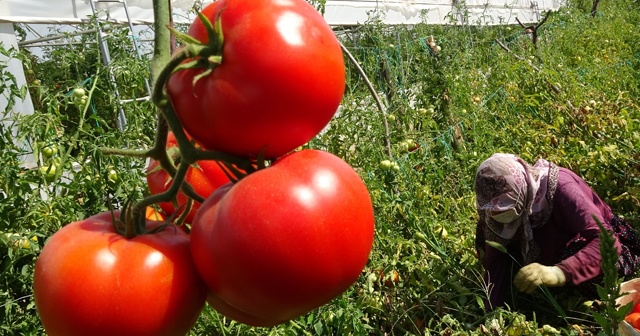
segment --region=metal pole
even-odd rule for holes
[[[122,0],[129,27],[133,44],[136,54],[137,57],[140,61],[141,57],[141,54],[139,48],[139,46],[134,33],[134,29],[129,13],[128,6],[126,0]],[[146,77],[145,80],[145,86],[148,94],[151,95],[151,91],[149,81]]]
[[[96,22],[99,32],[98,37],[98,41],[102,57],[103,64],[108,68],[109,78],[113,86],[114,91],[118,105],[119,112],[118,113],[118,117],[116,120],[116,126],[119,131],[123,131],[127,123],[126,117],[121,103],[120,102],[120,96],[116,81],[110,66],[110,55],[108,45],[104,38],[105,34],[101,29],[100,24],[96,18]],[[95,9],[94,0],[89,0],[90,5],[94,16],[97,15]]]

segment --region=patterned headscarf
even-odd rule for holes
[[[519,241],[524,264],[532,263],[539,255],[539,248],[533,240],[532,229],[543,226],[549,219],[553,205],[553,199],[557,185],[558,166],[541,158],[532,166],[513,154],[496,153],[482,163],[477,170],[475,183],[477,211],[479,215],[478,234],[483,235],[482,244],[486,241],[494,241],[506,247],[513,241]]]

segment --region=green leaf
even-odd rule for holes
[[[166,27],[169,29],[176,38],[176,39],[184,44],[188,44],[203,45],[202,42],[189,35],[178,30],[170,26]]]
[[[318,322],[314,324],[314,328],[316,335],[322,335],[323,333],[323,325],[321,321],[318,321]]]
[[[201,20],[204,26],[208,33],[209,41],[208,45],[213,48],[214,52],[221,52],[224,40],[224,36],[222,32],[221,16],[224,8],[219,11],[215,19],[215,25],[204,15],[200,11],[198,14],[199,19]]]
[[[494,248],[503,253],[507,253],[508,251],[506,247],[499,243],[494,241],[486,241],[485,243],[490,246]]]
[[[618,313],[619,311],[620,315],[625,316],[629,314],[632,310],[634,305],[633,302],[630,302],[625,305],[618,308]]]
[[[607,289],[599,285],[596,285],[597,292],[599,297],[602,298],[606,298],[607,296]]]
[[[208,66],[204,64],[201,60],[197,60],[190,61],[179,65],[172,70],[172,73],[176,73],[178,71],[188,69],[203,68],[207,68]]]
[[[609,325],[608,324],[607,318],[603,315],[597,312],[593,312],[592,315],[597,323],[601,326]]]

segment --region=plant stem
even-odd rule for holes
[[[154,87],[152,91],[151,99],[158,107],[162,108],[168,104],[169,102],[164,91],[164,86],[174,71],[181,63],[190,58],[198,55],[198,53],[205,47],[199,46],[199,47],[188,45],[169,58],[163,63],[163,67],[157,69],[156,75],[154,79]]]
[[[151,63],[151,82],[155,83],[156,76],[168,61],[170,57],[171,49],[171,34],[167,26],[169,26],[171,21],[170,0],[153,0],[154,26],[154,54]]]
[[[364,71],[352,54],[348,50],[343,43],[339,41],[341,49],[362,76],[365,82],[375,101],[377,106],[383,117],[383,123],[385,130],[385,142],[388,155],[390,159],[393,159],[390,140],[389,129],[386,110],[373,85]]]
[[[134,204],[131,208],[131,219],[136,225],[137,231],[145,232],[144,215],[147,206],[156,203],[173,201],[180,190],[189,198],[189,203],[177,220],[178,223],[184,220],[194,200],[200,202],[204,201],[203,197],[195,192],[190,184],[185,181],[186,173],[190,166],[200,160],[218,160],[233,164],[249,172],[254,170],[251,160],[211,151],[204,151],[197,148],[187,136],[165,90],[166,84],[175,71],[188,66],[209,68],[200,76],[205,77],[211,70],[210,66],[216,64],[211,59],[218,60],[221,53],[222,37],[218,19],[215,28],[210,24],[210,33],[220,35],[208,45],[203,45],[194,40],[171,56],[171,49],[170,4],[169,0],[154,0],[153,5],[155,18],[154,22],[155,34],[154,54],[151,63],[151,78],[153,85],[151,95],[151,99],[157,108],[158,114],[156,137],[153,148],[145,151],[139,151],[116,149],[103,149],[103,153],[142,157],[150,157],[158,161],[161,168],[171,176],[172,184],[166,192],[148,197]],[[176,170],[173,160],[166,153],[166,140],[169,129],[173,132],[180,150],[180,162]],[[184,64],[185,61],[192,58],[196,59],[191,63]],[[188,36],[174,30],[177,35]]]
[[[95,75],[92,85],[87,94],[87,102],[84,107],[81,114],[75,133],[74,133],[69,146],[65,151],[61,151],[61,161],[63,165],[70,156],[73,149],[75,149],[78,145],[79,138],[86,116],[88,110],[90,105],[89,103],[97,85],[98,79],[99,79],[100,69],[98,68]]]
[[[179,181],[184,181],[185,176],[188,169],[189,165],[183,162],[179,164],[178,168],[174,177],[175,179],[174,181],[167,191],[165,192],[147,197],[141,200],[134,205],[132,209],[132,215],[135,220],[142,215],[144,215],[146,207],[153,204],[163,202],[170,202],[175,196],[181,187],[182,183],[175,183]]]
[[[151,150],[140,150],[124,149],[105,147],[100,147],[99,149],[102,154],[107,155],[115,155],[131,157],[145,158],[150,156]]]
[[[155,89],[157,75],[162,72],[171,55],[171,31],[167,28],[171,22],[171,0],[153,0],[154,24],[154,53],[151,62],[150,77],[153,84],[152,93]],[[125,155],[151,157],[158,160],[164,168],[175,174],[175,167],[168,162],[170,162],[165,150],[168,129],[166,121],[163,114],[158,111],[158,117],[155,143],[152,149],[145,151],[132,151],[122,150],[118,151],[110,150],[102,151],[105,153],[111,153]],[[140,231],[145,232],[145,221],[144,219],[146,206],[155,203],[151,200],[145,199],[133,205],[131,209],[131,217],[127,216],[127,220],[133,220],[136,226]],[[125,228],[133,226],[125,224]],[[127,232],[128,236],[132,232]],[[176,188],[170,188],[171,191]]]

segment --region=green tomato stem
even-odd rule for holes
[[[104,155],[114,155],[132,157],[143,158],[150,157],[151,150],[140,150],[124,149],[105,147],[100,147],[99,150]]]
[[[369,90],[372,95],[381,114],[385,131],[385,142],[386,146],[387,154],[390,159],[393,159],[392,151],[391,147],[389,125],[387,119],[387,114],[386,110],[373,85],[366,74],[353,55],[351,54],[343,43],[339,42],[341,48],[343,52],[355,67],[363,78]]]
[[[171,48],[171,32],[165,28],[171,25],[171,19],[170,2],[165,0],[153,0],[154,26],[154,54],[151,63],[151,78],[153,83],[156,76],[161,70],[170,58]]]
[[[143,227],[141,231],[144,233],[147,232],[144,229],[145,218],[144,218],[146,207],[157,203],[173,201],[181,187],[187,172],[189,165],[182,162],[179,165],[175,175],[174,180],[168,190],[162,193],[150,196],[147,197],[137,202],[132,206],[131,213],[134,222],[141,223]],[[177,223],[181,225],[181,222]]]

